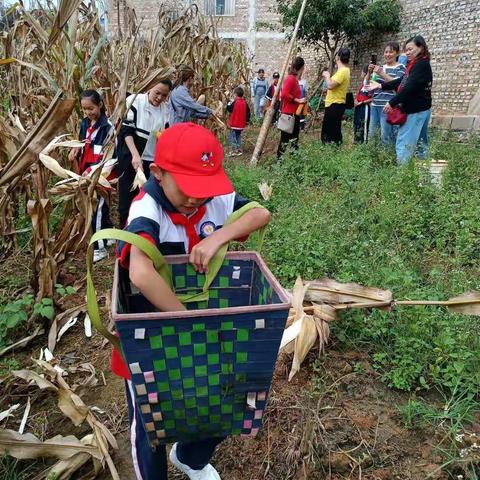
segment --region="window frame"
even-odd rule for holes
[[[228,2],[232,2],[232,13],[229,13],[217,14],[217,2],[220,0],[205,0],[205,15],[209,16],[220,17],[235,17],[236,7],[236,1],[234,0],[223,0],[226,6]],[[210,3],[210,2],[214,3],[215,9],[214,7],[215,13],[207,13],[208,7]]]

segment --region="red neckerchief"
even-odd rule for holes
[[[175,212],[171,212],[167,211],[167,213],[170,218],[175,225],[181,225],[185,227],[186,233],[188,237],[188,254],[192,251],[193,247],[200,242],[200,238],[195,228],[195,227],[205,214],[206,210],[206,206],[202,204],[194,214],[188,217],[183,214]]]
[[[96,162],[94,151],[92,144],[91,136],[96,129],[96,124],[91,124],[87,128],[85,142],[83,149],[83,154],[80,163],[79,167],[80,173],[83,173],[88,167]]]

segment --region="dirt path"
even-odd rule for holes
[[[368,355],[360,352],[343,352],[332,346],[320,361],[313,352],[300,373],[289,383],[286,379],[291,360],[282,355],[278,361],[264,428],[256,439],[229,438],[219,447],[213,461],[224,479],[233,480],[347,479],[360,478],[364,480],[423,480],[442,464],[442,458],[436,454],[433,447],[436,439],[432,432],[405,430],[396,407],[405,403],[407,395],[387,389],[372,369]],[[136,480],[131,464],[123,381],[109,371],[109,346],[102,347],[102,339],[96,335],[91,340],[84,337],[80,327],[75,327],[75,331],[62,340],[57,353],[62,362],[74,356],[92,362],[98,373],[103,372],[107,384],[88,389],[81,397],[90,406],[94,405],[106,412],[99,417],[115,432],[120,449],[113,455],[122,480]],[[106,480],[111,477],[106,471],[100,478]],[[173,472],[171,478],[180,479],[185,478]],[[61,432],[52,425],[52,434]],[[449,478],[435,474],[432,478]]]

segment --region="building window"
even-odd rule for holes
[[[205,15],[222,16],[235,16],[235,0],[206,0],[205,5]]]

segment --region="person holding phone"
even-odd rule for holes
[[[343,141],[341,128],[342,120],[346,107],[346,98],[350,83],[350,69],[348,66],[350,58],[350,49],[343,47],[339,49],[336,55],[337,72],[332,77],[329,71],[325,71],[322,73],[327,89],[327,93],[325,101],[325,109],[324,118],[322,126],[321,139],[323,144],[332,142],[340,145]]]
[[[432,99],[431,93],[433,77],[429,50],[425,40],[422,36],[418,35],[407,40],[405,47],[408,63],[406,71],[403,77],[382,83],[371,81],[368,89],[373,90],[380,89],[384,91],[396,90],[396,94],[383,106],[383,111],[387,114],[397,107],[404,113],[407,114],[405,122],[399,127],[396,144],[397,165],[404,165],[410,160],[418,147],[418,157],[422,160],[428,158],[429,150],[428,127],[431,115]]]
[[[380,138],[383,145],[387,146],[395,144],[398,127],[391,125],[387,123],[387,115],[383,110],[388,101],[395,96],[395,90],[385,90],[381,89],[374,92],[371,108],[371,112],[368,138],[373,140],[376,134],[380,129]],[[382,67],[376,64],[376,55],[372,55],[372,60],[369,66],[369,73],[371,80],[375,81],[381,85],[384,83],[403,77],[406,70],[405,66],[397,61],[400,51],[400,47],[398,42],[387,42],[384,51],[384,58],[386,63]]]

